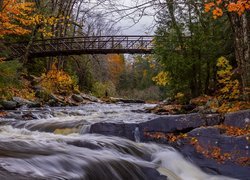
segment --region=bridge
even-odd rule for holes
[[[29,50],[29,58],[47,57],[62,56],[74,55],[89,54],[108,54],[113,53],[144,54],[151,54],[153,51],[153,36],[88,36],[84,37],[76,37],[62,38],[58,38],[39,40],[35,40]],[[16,43],[12,43],[7,45],[11,52],[11,57],[21,57],[26,53],[28,42],[20,42]]]

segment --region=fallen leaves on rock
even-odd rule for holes
[[[217,127],[223,131],[223,133],[229,136],[241,136],[245,135],[250,134],[250,128],[240,128],[232,126],[222,125],[218,125]]]

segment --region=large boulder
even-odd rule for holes
[[[133,123],[105,122],[101,122],[91,125],[90,132],[95,133],[106,135],[110,135],[128,138],[128,139],[135,140],[135,129],[137,128],[139,132],[138,133],[141,140],[145,140],[144,133],[147,132],[153,132],[176,133],[185,133],[202,126],[213,125],[218,125],[220,122],[220,116],[215,114],[211,115],[189,114],[185,115],[178,115],[164,116],[144,122],[138,123]]]
[[[79,95],[85,100],[93,102],[101,102],[99,99],[94,96],[82,93]]]
[[[198,114],[190,114],[188,115],[172,115],[164,116],[145,122],[140,124],[140,126],[144,131],[153,132],[163,132],[167,133],[176,132],[181,132],[179,131],[187,132],[195,128],[206,125],[206,123],[204,119]]]
[[[249,163],[250,163],[249,154],[249,143],[247,139],[249,135],[237,136],[229,136],[223,133],[223,131],[217,127],[201,127],[194,130],[188,133],[188,137],[195,139],[195,143],[193,144],[189,142],[183,143],[178,148],[181,153],[188,157],[191,157],[192,161],[200,167],[206,172],[216,174],[220,174],[240,179],[248,179],[249,177],[250,168]]]
[[[115,136],[127,138],[131,140],[135,140],[134,133],[137,126],[138,128],[138,124],[132,123],[119,123],[99,122],[101,123],[96,123],[92,125],[91,125],[90,129],[90,133],[94,133],[111,136]]]
[[[226,114],[225,117],[224,123],[225,125],[234,126],[242,128],[246,128],[249,127],[250,129],[250,109],[246,110],[244,110],[236,112]]]
[[[9,101],[5,100],[3,101],[2,101],[1,105],[5,108],[3,109],[10,110],[14,110],[19,107],[18,106],[17,102],[13,101]]]
[[[16,102],[18,106],[28,105],[32,105],[34,103],[30,101],[20,97],[13,97],[12,100]]]
[[[249,157],[249,134],[238,136],[232,136],[226,135],[224,130],[220,128],[222,126],[215,126],[218,125],[223,124],[241,127],[245,127],[249,121],[249,110],[227,114],[224,116],[217,114],[201,114],[197,113],[180,115],[174,115],[162,116],[154,119],[139,123],[120,123],[102,122],[91,125],[90,132],[106,135],[125,137],[132,140],[136,140],[135,136],[139,135],[141,141],[155,141],[161,143],[171,144],[185,156],[192,160],[193,163],[197,165],[203,170],[208,173],[219,175],[223,175],[240,179],[249,179],[250,166],[249,165],[250,158]],[[180,136],[181,138],[173,142],[166,138],[166,136],[161,136],[161,134],[171,134],[176,135],[187,133],[185,136]],[[146,135],[152,133],[157,136],[152,137]]]
[[[79,103],[84,101],[84,100],[81,95],[75,94],[74,94],[71,96],[73,100]]]

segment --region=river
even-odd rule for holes
[[[128,104],[106,104],[94,103],[76,107],[66,107],[54,108],[48,107],[37,109],[29,109],[23,108],[17,111],[10,111],[8,117],[0,119],[0,180],[54,179],[114,180],[161,180],[165,179],[174,180],[228,180],[233,178],[211,175],[206,173],[186,159],[174,149],[165,145],[150,143],[141,143],[136,136],[136,128],[134,133],[137,143],[123,138],[93,134],[89,134],[90,125],[97,122],[140,122],[158,117],[156,115],[143,113],[139,112],[145,107],[153,106],[154,105]]]

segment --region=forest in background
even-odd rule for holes
[[[249,1],[242,0],[228,1],[179,0],[151,1],[137,1],[139,5],[127,8],[117,2],[103,1],[96,1],[96,7],[106,7],[109,11],[104,13],[94,6],[89,7],[89,2],[82,0],[54,0],[38,1],[0,0],[0,56],[2,61],[0,65],[0,85],[1,99],[7,99],[15,96],[19,96],[30,99],[35,99],[34,87],[41,86],[51,93],[62,95],[67,95],[81,91],[95,95],[99,97],[110,96],[151,101],[163,100],[167,98],[180,103],[188,103],[190,99],[199,97],[211,99],[212,106],[221,107],[228,110],[240,106],[242,101],[249,101],[250,65],[250,49],[249,38],[250,26]],[[131,56],[114,54],[108,55],[87,55],[47,58],[28,59],[28,53],[33,41],[38,39],[100,35],[114,35],[119,34],[119,29],[114,26],[114,20],[105,19],[106,14],[117,13],[117,21],[128,16],[136,21],[137,16],[141,17],[146,15],[145,10],[152,7],[158,12],[150,14],[155,17],[155,55],[135,55]],[[17,41],[30,41],[23,56],[13,61],[5,61],[10,53],[4,42],[15,42]]]

